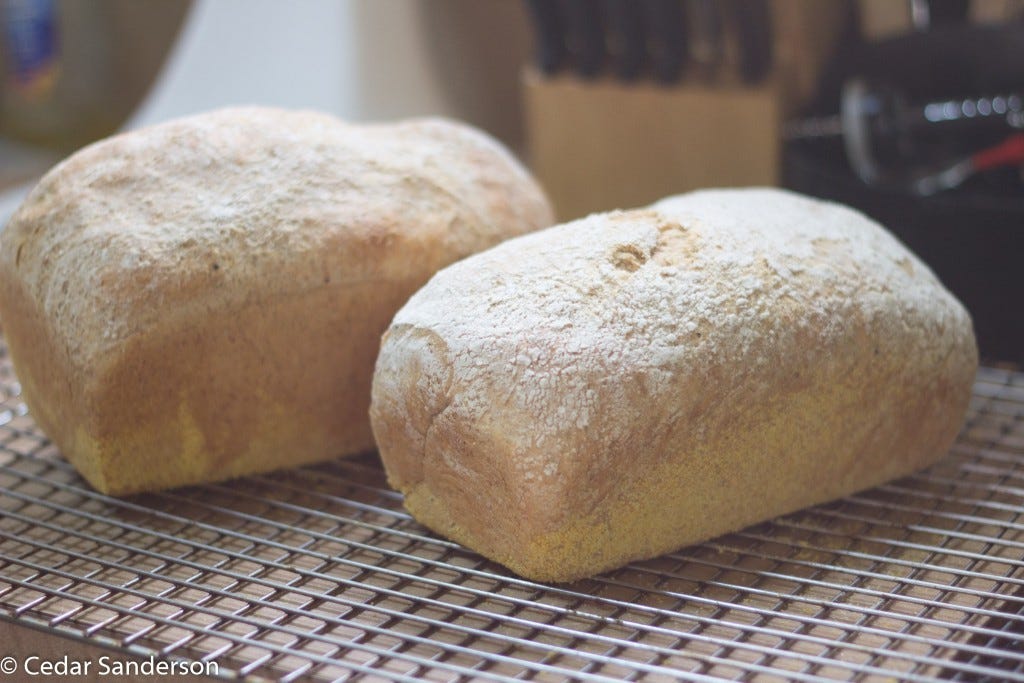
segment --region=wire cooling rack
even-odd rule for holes
[[[118,500],[98,494],[85,485],[28,417],[4,350],[0,350],[0,620],[37,629],[40,638],[65,638],[172,661],[217,662],[219,677],[259,680],[654,680],[1024,680],[1024,449],[1024,375],[984,368],[978,376],[968,422],[948,459],[918,475],[585,581],[552,586],[526,581],[417,525],[403,510],[372,455],[214,485]]]

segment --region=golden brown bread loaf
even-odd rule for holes
[[[14,365],[33,416],[96,489],[116,495],[213,480],[319,460],[374,447],[367,414],[372,370],[381,335],[396,310],[440,267],[511,237],[551,224],[551,209],[537,185],[501,145],[467,126],[437,119],[355,127],[320,113],[242,107],[204,114],[113,137],[74,154],[44,177],[0,235],[0,314]]]
[[[420,522],[535,580],[562,581],[584,577],[902,476],[934,461],[947,451],[963,419],[978,359],[969,315],[922,263],[881,227],[850,209],[772,189],[702,191],[665,200],[647,209],[596,215],[507,242],[440,271],[398,312],[383,341],[373,383],[372,423],[390,483],[405,494],[406,506]]]

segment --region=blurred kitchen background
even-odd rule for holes
[[[5,220],[40,173],[77,148],[105,135],[224,105],[260,104],[321,109],[355,122],[435,114],[456,117],[488,130],[518,153],[545,185],[562,220],[605,209],[637,206],[700,186],[780,185],[854,205],[883,222],[929,263],[971,310],[986,360],[1024,362],[1024,318],[1014,309],[1024,291],[1024,0],[191,0],[0,0],[3,79],[0,95],[0,219]]]

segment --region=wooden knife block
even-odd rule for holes
[[[585,80],[567,74],[548,77],[529,67],[523,73],[527,149],[531,163],[555,205],[560,221],[575,218],[595,211],[642,206],[663,197],[702,187],[776,184],[779,179],[781,147],[780,133],[782,118],[793,116],[814,92],[820,72],[851,16],[849,0],[772,0],[774,68],[768,80],[750,87],[739,80],[737,36],[725,31],[724,62],[714,82],[701,81],[701,73],[684,72],[681,82],[669,87],[650,82],[625,83],[611,79]]]
[[[777,184],[781,146],[779,133],[783,111],[781,89],[774,79],[752,88],[738,84],[707,86],[691,82],[667,87],[648,82],[624,83],[608,79],[587,81],[568,75],[547,77],[528,67],[523,74],[526,125],[530,163],[553,202],[560,222],[598,211],[644,206],[660,198],[702,187]]]

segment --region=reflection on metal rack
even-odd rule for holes
[[[949,459],[919,475],[589,580],[551,587],[521,580],[455,544],[431,535],[402,512],[399,496],[387,489],[375,459],[370,456],[238,481],[119,500],[92,492],[56,452],[26,414],[4,353],[0,374],[0,620],[107,647],[128,655],[218,662],[220,675],[327,681],[361,674],[401,680],[509,679],[665,680],[692,679],[963,679],[1024,680],[1024,653],[1014,647],[1024,619],[1024,375],[989,369],[980,371],[968,423]]]

